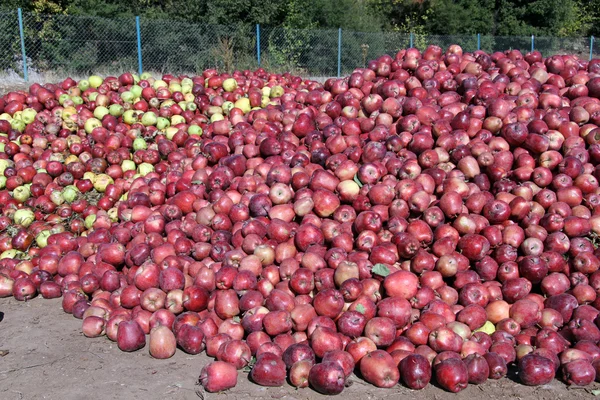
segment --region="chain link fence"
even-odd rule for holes
[[[90,74],[113,75],[128,71],[148,71],[156,73],[193,74],[210,67],[225,71],[262,68],[276,72],[288,71],[307,77],[327,77],[350,74],[354,68],[365,66],[368,61],[382,54],[393,55],[402,48],[414,47],[424,50],[430,43],[446,48],[452,44],[458,44],[466,51],[472,52],[479,49],[489,52],[519,49],[524,53],[536,48],[545,56],[556,54],[575,54],[586,59],[600,54],[600,44],[591,37],[509,37],[474,35],[427,35],[393,32],[355,32],[338,29],[320,30],[305,30],[280,27],[251,26],[242,24],[229,26],[200,24],[177,21],[130,18],[111,19],[95,17],[24,13],[17,11],[0,12],[0,76],[11,76],[29,80],[57,80],[69,76],[82,77]]]

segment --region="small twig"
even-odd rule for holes
[[[21,370],[25,370],[53,364],[57,362],[61,361],[69,357],[67,356],[66,356],[59,359],[52,361],[44,363],[36,364],[19,368],[16,368],[3,371],[0,371],[0,374],[4,374],[21,371]]]

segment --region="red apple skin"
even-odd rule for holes
[[[345,351],[341,350],[334,350],[326,353],[325,354],[321,362],[326,362],[330,361],[335,362],[343,368],[346,379],[351,375],[355,367],[355,363],[354,359],[351,354]]]
[[[462,360],[454,358],[450,358],[441,362],[434,367],[436,381],[443,389],[457,394],[468,386],[468,372],[466,366]]]
[[[549,359],[536,354],[528,354],[520,360],[518,367],[518,375],[521,382],[522,383],[529,386],[537,386],[547,384],[553,380],[555,375],[554,363]]]
[[[200,382],[206,391],[212,393],[224,391],[232,388],[237,385],[237,378],[238,374],[236,368],[231,364],[221,361],[213,361],[205,366],[202,370],[199,379]]]
[[[582,386],[586,386],[592,383],[596,378],[596,370],[590,361],[586,360],[580,359],[562,365],[562,375],[563,381],[569,385]]]
[[[128,352],[132,352],[140,349],[144,347],[146,343],[146,338],[144,332],[140,326],[136,321],[124,321],[119,324],[118,328],[117,337],[117,343],[120,350]]]
[[[159,325],[151,329],[149,341],[149,350],[152,357],[159,359],[167,359],[171,357],[175,354],[177,344],[175,336],[169,327],[163,325]]]
[[[205,336],[201,328],[187,324],[183,324],[176,334],[177,343],[180,348],[189,354],[198,354],[202,352],[205,347],[204,338]]]
[[[467,368],[469,381],[470,384],[480,384],[484,382],[488,379],[490,371],[489,366],[485,358],[478,354],[471,354],[464,359]]]
[[[368,382],[378,387],[385,388],[390,388],[394,386],[398,383],[400,376],[398,368],[391,355],[383,350],[376,350],[364,356],[360,362],[360,372],[363,378]]]
[[[346,380],[343,368],[335,362],[330,361],[316,364],[311,368],[308,378],[309,383],[312,388],[318,392],[325,395],[336,395],[341,393],[344,389]]]
[[[249,375],[250,379],[261,386],[269,386],[274,387],[281,386],[284,384],[286,377],[286,366],[282,359],[273,353],[264,353],[258,357]]]
[[[282,358],[288,369],[292,368],[292,365],[300,361],[305,360],[310,361],[314,366],[315,362],[315,354],[313,350],[307,344],[303,343],[296,343],[289,346],[283,353]]]
[[[489,370],[489,379],[493,379],[495,380],[503,378],[508,373],[506,361],[502,357],[496,353],[492,352],[486,352],[483,356],[488,364]]]
[[[309,386],[309,377],[310,371],[314,364],[308,360],[302,360],[293,364],[289,370],[289,380],[291,385],[297,388],[304,388]]]
[[[410,354],[400,361],[399,368],[401,378],[403,383],[409,388],[415,390],[419,390],[425,388],[430,382],[432,375],[431,365],[426,358],[418,354]]]

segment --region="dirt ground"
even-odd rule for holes
[[[114,343],[106,338],[88,339],[81,332],[81,321],[63,312],[60,299],[48,300],[37,298],[25,303],[8,298],[0,300],[0,350],[4,350],[0,359],[0,400],[40,399],[148,399],[245,399],[320,399],[324,397],[309,389],[297,390],[288,385],[280,388],[266,388],[256,385],[248,380],[247,374],[240,372],[237,386],[229,391],[217,394],[205,393],[196,381],[203,366],[210,361],[205,355],[191,356],[179,350],[173,358],[166,360],[157,360],[150,357],[147,347],[134,353],[122,353]],[[373,387],[352,375],[350,379],[351,385],[340,395],[347,399],[439,399],[454,398],[458,400],[467,399],[573,399],[594,398],[595,390],[600,389],[600,383],[584,388],[570,388],[555,380],[549,385],[534,388],[521,385],[508,378],[497,381],[489,381],[479,386],[470,385],[467,389],[454,396],[432,385],[421,391],[413,391],[401,386],[386,390]]]

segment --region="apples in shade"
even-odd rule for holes
[[[537,386],[550,383],[555,378],[555,371],[553,362],[548,358],[535,354],[528,354],[519,361],[518,368],[518,372],[519,380],[524,384],[530,386]]]
[[[346,380],[343,368],[335,362],[331,361],[315,364],[311,369],[308,378],[310,386],[319,393],[327,395],[336,395],[341,393],[344,389]]]

